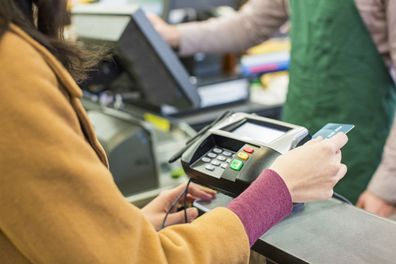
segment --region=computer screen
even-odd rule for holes
[[[73,13],[73,18],[76,30],[78,36],[84,38],[114,42],[114,53],[122,67],[137,83],[137,87],[141,92],[141,100],[146,104],[157,107],[169,107],[168,109],[182,110],[198,108],[201,104],[199,95],[197,89],[192,83],[189,75],[175,54],[154,28],[141,9],[137,9],[128,15],[97,13],[99,14],[87,13]]]
[[[191,83],[189,75],[175,54],[156,31],[150,22],[146,17],[143,11],[139,9],[132,14],[132,19],[126,28],[118,43],[118,48],[128,63],[126,66],[131,65],[130,72],[136,76],[140,86],[145,92],[145,100],[155,105],[168,105],[173,106],[179,109],[194,108],[200,106],[200,99],[196,87]]]

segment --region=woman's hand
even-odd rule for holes
[[[373,213],[379,216],[384,217],[389,217],[395,214],[396,214],[396,207],[393,206],[381,198],[369,191],[365,191],[365,192],[361,194],[357,203],[357,207],[361,208],[371,213]]]
[[[347,171],[347,167],[341,163],[341,148],[347,143],[348,139],[345,134],[340,133],[329,139],[324,139],[319,138],[311,141],[306,144],[291,151],[280,157],[272,164],[271,169],[275,171],[282,177],[290,192],[293,202],[306,202],[316,200],[326,200],[331,198],[333,194],[333,189],[337,182],[343,178]]]
[[[143,213],[147,218],[154,226],[157,231],[161,229],[161,225],[167,212],[170,208],[176,199],[184,192],[186,187],[186,183],[180,185],[173,189],[163,192],[157,197],[142,209]],[[189,187],[187,198],[187,202],[190,203],[197,199],[207,200],[211,200],[216,196],[216,192],[207,188],[191,183]],[[184,215],[184,211],[177,212],[178,205],[176,206],[173,211],[169,214],[166,222],[166,226],[184,223],[185,221]],[[196,208],[187,208],[187,216],[188,222],[192,221],[198,216],[198,212]],[[180,203],[183,204],[183,199],[181,199]]]
[[[181,37],[180,33],[175,26],[167,24],[166,22],[156,15],[154,14],[148,14],[148,18],[158,32],[169,45],[174,48],[178,48],[180,45],[180,41]]]

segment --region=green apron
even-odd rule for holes
[[[327,123],[348,123],[357,125],[349,135],[349,142],[343,151],[343,162],[347,164],[348,170],[347,176],[336,186],[335,191],[345,196],[355,203],[360,193],[364,191],[370,179],[380,162],[384,144],[392,123],[395,103],[395,85],[384,62],[377,49],[363,21],[353,0],[290,0],[292,32],[292,48],[289,89],[286,103],[283,112],[283,119],[288,122],[302,125],[309,129],[312,134]]]

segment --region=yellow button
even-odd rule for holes
[[[248,160],[249,156],[248,154],[243,152],[239,152],[237,155],[240,159],[244,160]]]

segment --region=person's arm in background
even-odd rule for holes
[[[168,43],[175,48],[178,48],[181,55],[189,55],[198,52],[214,53],[237,52],[243,51],[266,40],[288,20],[288,6],[286,0],[250,0],[234,15],[230,17],[209,19],[208,21],[187,23],[175,26],[167,25],[157,17],[151,17],[151,20],[157,29]]]
[[[396,83],[396,29],[396,0],[388,0],[387,12],[388,28],[388,33],[390,49],[391,59],[392,57],[393,70],[393,74],[392,72],[395,81]]]
[[[395,117],[392,128],[384,149],[382,160],[367,189],[360,197],[357,206],[377,215],[385,217],[389,217],[396,213],[396,117]],[[395,68],[396,70],[396,63],[396,0],[387,0],[387,15],[388,33],[390,52],[392,60],[394,77],[396,82]]]
[[[395,118],[392,129],[386,143],[381,162],[368,186],[367,190],[361,195],[358,201],[357,206],[377,215],[384,217],[389,217],[396,214],[396,118]]]

